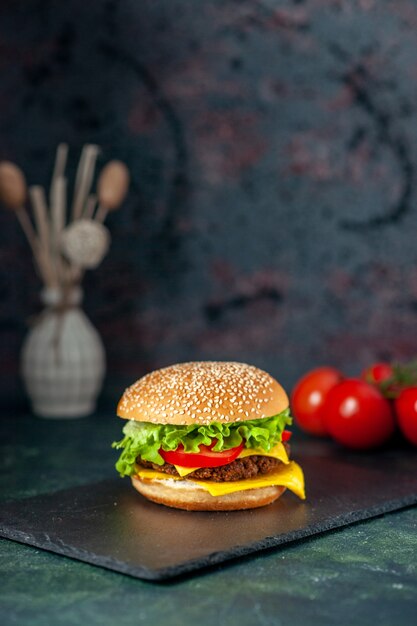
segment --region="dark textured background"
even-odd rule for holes
[[[130,166],[133,182],[124,208],[107,221],[114,237],[111,252],[101,267],[87,277],[85,308],[105,340],[108,356],[107,401],[114,402],[124,385],[150,368],[186,359],[236,359],[250,361],[271,371],[289,386],[307,368],[321,362],[334,363],[353,373],[373,358],[407,358],[417,353],[417,222],[415,176],[417,160],[417,4],[412,0],[308,0],[304,1],[208,0],[88,0],[18,0],[0,3],[0,157],[14,160],[25,170],[29,183],[48,183],[56,145],[65,139],[71,146],[70,166],[74,173],[79,150],[86,141],[102,145],[102,161],[120,157]],[[29,315],[38,310],[38,287],[25,241],[10,213],[0,212],[0,311],[1,355],[0,400],[12,407],[23,403],[18,374],[18,355]]]

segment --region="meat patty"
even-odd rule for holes
[[[210,480],[216,482],[234,481],[256,477],[260,474],[266,474],[279,465],[282,462],[272,457],[255,455],[235,460],[228,464],[216,467],[208,467],[200,468],[187,475],[186,479],[199,479]],[[179,476],[179,475],[174,465],[167,463],[161,466],[148,461],[142,460],[139,456],[136,463],[143,467],[152,469],[166,473],[173,476]]]

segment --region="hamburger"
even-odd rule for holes
[[[127,421],[123,429],[124,437],[112,446],[122,451],[115,467],[121,476],[129,476],[135,489],[149,500],[175,508],[201,511],[250,509],[270,504],[282,495],[287,488],[301,498],[305,499],[303,474],[300,466],[289,459],[288,428],[292,421],[289,412],[289,400],[282,386],[266,372],[247,364],[232,362],[188,362],[174,365],[149,373],[126,389],[117,407],[117,415]]]

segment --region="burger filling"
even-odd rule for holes
[[[187,479],[195,479],[208,480],[216,482],[236,481],[255,477],[259,475],[266,474],[284,462],[274,457],[255,455],[237,459],[225,465],[213,467],[201,467],[187,474]],[[174,476],[179,476],[179,473],[174,464],[166,463],[161,466],[151,462],[142,460],[139,456],[137,460],[137,465],[141,467],[152,469]],[[284,444],[288,453],[289,449],[288,444]]]
[[[196,424],[180,426],[169,424],[156,424],[131,420],[123,427],[124,439],[113,444],[114,448],[123,449],[115,467],[123,477],[135,475],[140,468],[147,468],[177,477],[186,475],[186,479],[199,479],[217,482],[239,481],[270,473],[283,463],[288,463],[287,450],[282,442],[286,439],[286,426],[291,424],[292,420],[288,409],[277,415],[260,419],[238,422],[216,422],[208,424]]]

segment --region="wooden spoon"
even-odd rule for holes
[[[2,161],[0,164],[0,199],[5,206],[10,209],[16,211],[23,207],[27,196],[27,184],[23,172],[18,166],[11,162],[7,161]]]
[[[95,219],[100,223],[104,222],[108,212],[118,209],[122,203],[128,191],[130,177],[128,168],[125,164],[117,160],[112,160],[103,169],[98,180],[97,187],[97,191],[99,206]]]
[[[46,251],[42,249],[40,242],[35,230],[24,205],[27,198],[27,186],[24,174],[18,166],[11,162],[4,161],[0,163],[0,200],[4,206],[15,213],[30,246],[41,276],[45,283],[50,284],[52,280],[50,268],[46,255]]]

